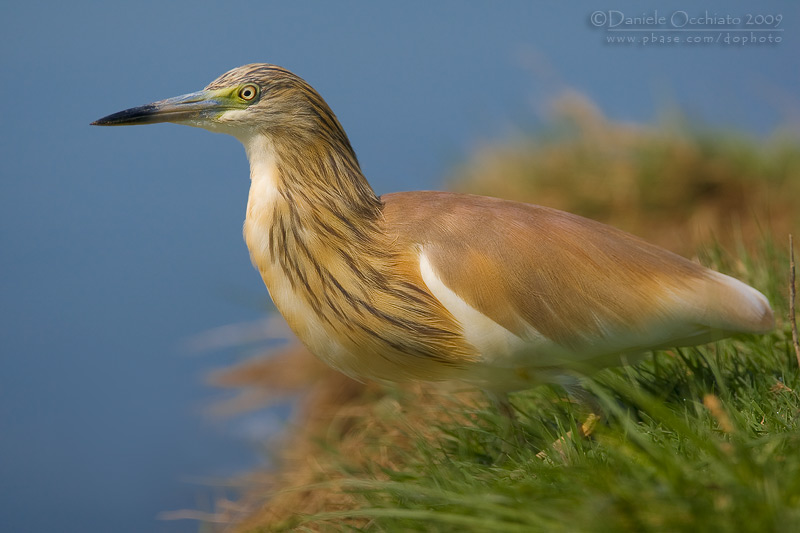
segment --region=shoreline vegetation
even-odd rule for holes
[[[588,100],[571,92],[555,103],[553,118],[539,132],[478,149],[448,180],[449,189],[546,205],[606,222],[745,281],[765,293],[774,307],[777,325],[771,335],[738,337],[699,347],[657,351],[635,366],[604,370],[585,384],[603,413],[590,438],[580,438],[580,425],[591,413],[556,387],[544,386],[511,395],[518,422],[511,437],[504,417],[477,391],[419,384],[390,387],[356,382],[328,368],[295,343],[217,373],[211,382],[255,397],[267,390],[274,401],[298,397],[291,421],[273,451],[273,469],[251,473],[238,481],[242,495],[235,501],[219,500],[213,519],[202,525],[203,531],[605,531],[800,531],[800,373],[789,321],[789,234],[800,240],[800,142],[787,131],[759,141],[736,132],[699,128],[677,115],[653,126],[608,121]]]

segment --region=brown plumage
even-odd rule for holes
[[[395,193],[378,198],[364,177],[345,132],[324,100],[305,81],[286,70],[266,63],[235,68],[210,84],[204,91],[124,111],[95,122],[103,126],[172,121],[232,134],[244,144],[251,166],[251,183],[244,234],[251,256],[280,312],[310,350],[334,367],[354,377],[389,381],[462,379],[492,390],[507,391],[561,378],[574,372],[588,372],[652,348],[700,343],[740,332],[761,333],[772,328],[773,316],[767,300],[755,289],[603,224],[552,209],[492,198],[436,192]]]

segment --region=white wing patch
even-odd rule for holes
[[[631,351],[641,351],[649,346],[668,344],[670,339],[683,335],[683,331],[675,332],[676,326],[682,330],[685,326],[681,324],[658,322],[642,329],[626,328],[619,330],[609,327],[598,320],[602,333],[593,338],[584,338],[585,345],[580,349],[572,349],[561,345],[544,336],[529,323],[523,336],[516,335],[470,305],[443,283],[423,250],[420,254],[420,270],[423,280],[431,292],[462,326],[465,339],[481,353],[481,362],[486,365],[509,368],[566,368],[572,365],[585,365],[597,357]],[[698,335],[697,326],[692,323],[690,335]]]
[[[454,317],[463,328],[465,339],[481,353],[483,362],[490,363],[510,359],[530,345],[526,341],[500,325],[468,304],[459,296],[442,282],[425,254],[420,252],[420,270],[423,280],[430,291]]]

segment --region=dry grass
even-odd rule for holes
[[[734,241],[757,242],[766,234],[785,235],[800,225],[800,212],[795,208],[800,192],[800,152],[796,138],[778,133],[764,142],[751,139],[739,133],[693,129],[679,116],[670,123],[652,126],[612,122],[582,96],[570,92],[555,103],[553,121],[544,133],[503,144],[483,147],[451,176],[449,183],[455,189],[550,206],[598,220],[629,231],[676,252],[690,255],[701,244],[716,240],[729,247]]]
[[[366,473],[375,480],[385,479],[384,470],[396,469],[404,456],[423,438],[433,442],[443,436],[432,421],[463,417],[464,407],[482,401],[482,396],[474,391],[449,392],[416,383],[399,389],[357,382],[327,367],[300,345],[296,343],[278,353],[247,361],[213,378],[215,385],[239,389],[242,396],[249,397],[252,390],[270,390],[275,399],[304,392],[296,408],[294,418],[277,451],[275,459],[282,467],[277,471],[256,472],[243,481],[248,488],[243,500],[234,505],[220,501],[222,509],[228,509],[228,520],[235,522],[232,531],[281,531],[295,527],[302,516],[354,508],[356,501],[340,484],[352,472]],[[364,526],[364,519],[352,520],[352,526]],[[459,424],[472,423],[468,420],[458,420]]]

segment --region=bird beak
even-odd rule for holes
[[[106,116],[91,123],[91,125],[104,126],[115,126],[149,124],[168,122],[184,124],[192,126],[205,127],[210,119],[229,109],[226,91],[214,91],[204,90],[159,101],[145,105],[128,109]]]

